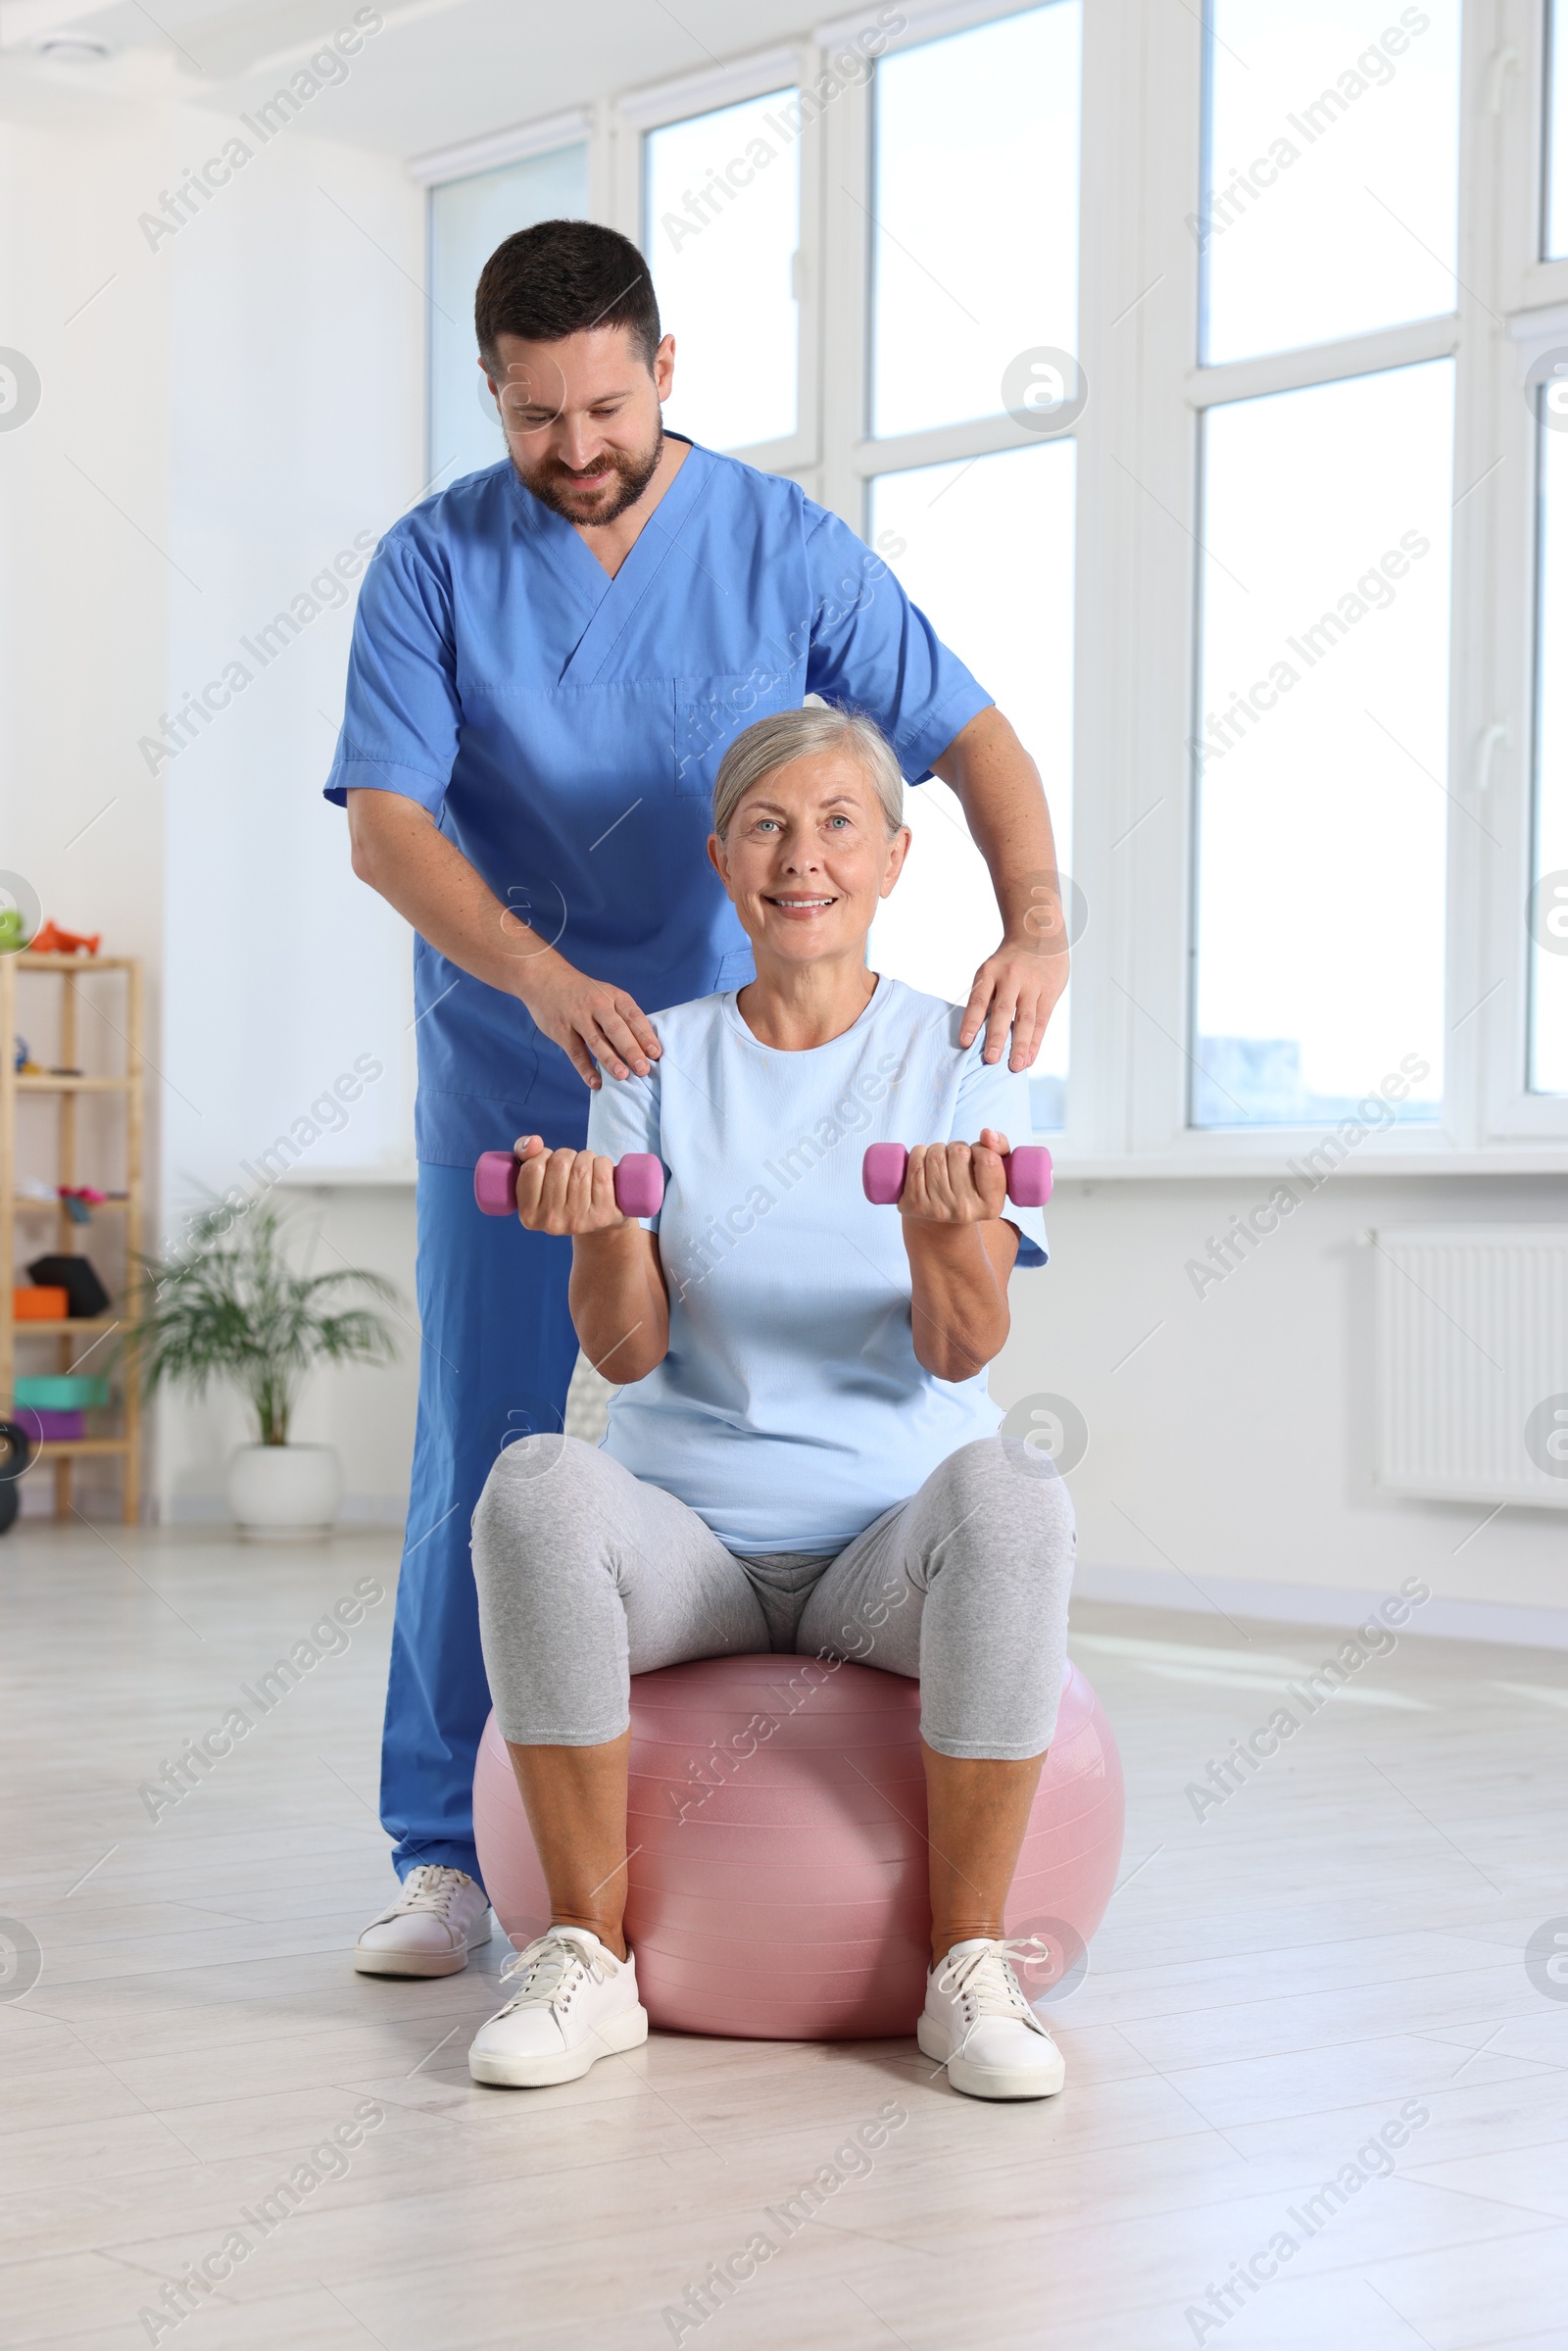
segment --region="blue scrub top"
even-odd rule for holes
[[[612,581],[573,528],[525,490],[509,459],[426,500],[386,533],[367,570],[357,609],[342,731],[325,797],[343,806],[349,788],[385,789],[418,801],[505,905],[581,970],[629,991],[646,1012],[743,985],[754,975],[749,946],[706,854],[716,766],[729,742],[760,716],[801,705],[807,693],[868,712],[888,736],[912,782],[991,699],[941,641],[878,556],[793,482],[694,446]],[[520,1001],[478,981],[416,939],[416,1152],[421,1161],[461,1166],[531,1128],[555,1143],[580,1139],[589,1097],[564,1052],[538,1030]]]

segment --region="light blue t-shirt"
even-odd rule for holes
[[[663,1362],[613,1399],[605,1448],[637,1476],[684,1499],[733,1551],[835,1551],[918,1488],[942,1458],[1000,1425],[983,1371],[957,1384],[938,1381],[913,1351],[910,1272],[898,1210],[866,1201],[859,1168],[870,1142],[974,1141],[990,1125],[1018,1145],[1030,1136],[1027,1077],[982,1061],[983,1037],[960,1050],[961,1009],[883,976],[862,1015],[845,1035],[809,1052],[783,1052],[760,1043],[744,1022],[733,992],[705,997],[654,1016],[663,1053],[648,1078],[606,1079],[589,1111],[588,1148],[616,1158],[629,1151],[658,1153],[666,1168],[666,1192],[656,1229],[669,1297],[669,1345]],[[1041,1211],[1007,1206],[1020,1237],[1019,1266],[1047,1261]]]

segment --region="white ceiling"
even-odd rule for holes
[[[693,72],[805,31],[832,12],[817,0],[679,0],[675,11],[660,0],[579,0],[567,7],[515,0],[378,0],[385,28],[366,44],[320,113],[320,133],[379,151],[411,156],[532,120],[636,85]],[[57,82],[68,73],[84,85],[117,68],[47,63],[33,53],[38,36],[79,31],[106,42],[122,62],[130,53],[170,57],[188,95],[224,113],[248,110],[268,95],[336,29],[351,24],[358,0],[272,0],[238,8],[221,0],[155,0],[151,13],[139,1],[0,0],[0,36],[14,106],[18,73]]]

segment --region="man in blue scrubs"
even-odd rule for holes
[[[794,484],[662,432],[674,366],[644,259],[627,240],[591,222],[553,220],[509,237],[484,268],[475,300],[480,362],[500,409],[510,456],[426,501],[385,535],[366,574],[356,619],[342,734],[326,796],[348,809],[355,871],[415,926],[418,1291],[422,1335],[417,1429],[384,1734],[381,1801],[402,1891],[356,1947],[361,1971],[408,1976],[457,1973],[491,1931],[473,1841],[470,1782],[488,1702],[469,1552],[469,1519],[497,1450],[523,1436],[560,1429],[577,1347],[565,1301],[570,1246],[478,1213],[471,1191],[474,1158],[527,1132],[581,1149],[599,1071],[644,1074],[660,1048],[645,1013],[750,980],[750,951],[705,852],[715,767],[729,741],[758,717],[815,696],[867,710],[893,742],[908,779],[940,774],[956,791],[996,886],[1004,938],[975,977],[962,1041],[987,1031],[986,1058],[1029,1066],[1067,973],[1051,830],[1037,770],[989,697],[857,535]]]

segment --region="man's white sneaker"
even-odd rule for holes
[[[518,1979],[518,1987],[507,2004],[481,2027],[469,2050],[469,2072],[477,2082],[506,2086],[539,2086],[578,2079],[602,2056],[634,2048],[648,2039],[648,2019],[638,1997],[633,1956],[619,1962],[592,1932],[572,1926],[554,1926],[524,1948],[503,1969],[502,1982]]]
[[[357,1972],[395,1977],[442,1977],[465,1970],[469,1950],[485,1946],[493,1932],[487,1896],[474,1879],[460,1870],[440,1865],[419,1865],[404,1879],[397,1900],[365,1928],[355,1948],[354,1965]]]
[[[952,2086],[964,2094],[985,2099],[1034,2098],[1057,2093],[1064,2082],[1064,2060],[1018,1985],[1011,1960],[1035,1955],[1042,1947],[1036,1938],[1016,1943],[978,1937],[953,1945],[938,1968],[928,1974],[925,2007],[916,2027],[919,2046],[926,2055],[945,2064]]]

